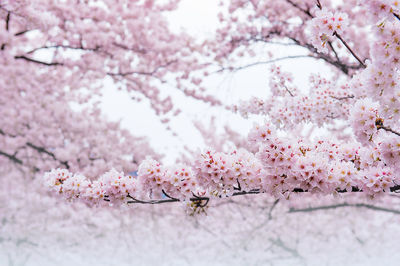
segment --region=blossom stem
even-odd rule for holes
[[[350,207],[365,208],[379,211],[388,212],[396,214],[400,214],[400,210],[391,209],[373,205],[361,203],[357,204],[352,204],[345,203],[341,204],[323,206],[313,207],[301,209],[297,209],[291,208],[289,211],[289,213],[307,212],[311,212],[321,210],[334,209],[344,207]]]
[[[383,126],[384,125],[380,126],[379,125],[378,129],[382,129],[389,132],[396,134],[398,136],[400,136],[400,133],[396,131],[395,131],[389,127]]]
[[[341,36],[340,34],[339,34],[335,31],[333,35],[337,37],[349,51],[360,64],[365,68],[366,66],[364,63],[355,53],[347,43]]]

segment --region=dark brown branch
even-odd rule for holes
[[[144,204],[159,204],[175,202],[179,202],[180,200],[175,198],[169,197],[167,194],[168,199],[161,199],[143,200],[139,200],[129,195],[127,197],[133,200],[126,202],[129,204],[133,204],[137,203]],[[210,199],[210,197],[201,197],[194,195],[195,196],[189,199],[189,200],[196,203],[200,204],[199,207],[203,207],[207,204]],[[263,192],[259,190],[252,190],[250,191],[242,191],[233,193],[232,196],[248,195],[253,194],[262,194]],[[390,192],[396,192],[400,190],[400,185],[396,185],[390,188]],[[308,191],[301,189],[297,188],[299,189],[295,189],[291,192],[303,193],[307,193]],[[363,191],[356,187],[352,187],[352,192],[361,192]],[[337,190],[338,193],[351,193],[344,190]],[[206,201],[206,204],[201,204],[201,200],[202,201]],[[273,204],[275,205],[279,202],[277,201]]]
[[[26,166],[23,162],[23,161],[17,158],[15,154],[13,155],[11,155],[2,151],[0,151],[0,155],[4,156],[13,162],[19,165]],[[40,169],[34,166],[32,166],[31,169],[35,172],[39,172],[40,170]]]
[[[180,201],[179,200],[168,195],[164,190],[163,188],[162,191],[162,192],[166,197],[170,199],[176,200]]]
[[[235,72],[251,67],[264,64],[269,64],[280,61],[289,59],[308,58],[312,58],[312,56],[306,55],[297,55],[293,56],[289,56],[276,58],[269,60],[265,61],[261,61],[249,64],[234,68],[227,68],[223,67],[220,69],[214,72],[215,73],[224,72],[222,71],[229,70],[233,70],[233,72]]]
[[[16,56],[13,58],[18,59],[23,59],[27,61],[43,65],[48,66],[64,65],[62,63],[56,62],[49,63],[37,60],[27,57],[23,55],[21,56]]]
[[[53,159],[56,161],[60,162],[63,166],[64,165],[68,170],[70,167],[67,161],[62,161],[56,158],[55,154],[49,151],[42,147],[37,146],[29,142],[25,144],[29,147],[30,147],[35,150],[39,152],[39,153],[43,153],[48,155]]]
[[[175,202],[179,202],[181,200],[174,198],[165,199],[161,199],[147,200],[149,201],[143,200],[139,200],[129,195],[127,197],[133,200],[126,203],[131,204],[135,203],[148,204],[158,204]],[[246,195],[253,194],[257,194],[262,193],[258,190],[251,190],[253,191],[248,191],[234,192],[232,196]],[[201,197],[195,196],[191,198],[190,197],[190,201],[195,202],[206,201],[207,204],[210,199],[209,197]],[[205,207],[205,205],[202,205],[198,207]]]
[[[291,97],[294,97],[294,94],[290,91],[286,85],[284,85],[285,90],[289,93]]]
[[[316,4],[319,9],[322,9],[322,4],[321,6],[320,0],[316,0],[317,3]]]
[[[113,73],[111,72],[107,73],[107,75],[112,76],[122,76],[122,77],[131,75],[135,74],[142,75],[152,76],[161,69],[164,68],[165,68],[172,64],[176,62],[178,60],[172,60],[174,61],[170,61],[163,65],[161,65],[157,67],[153,70],[149,72],[141,71],[137,71],[123,72]]]
[[[279,199],[276,199],[269,210],[268,216],[270,221],[272,218],[272,212],[276,206],[279,202]]]
[[[298,9],[311,18],[313,18],[313,15],[309,12],[311,11],[302,8],[297,4],[293,2],[290,0],[286,0],[286,2],[287,2],[294,7]]]
[[[123,44],[118,44],[120,43],[113,42],[113,45],[124,50],[131,51],[133,51],[137,53],[146,54],[148,51],[146,49],[140,48],[129,47]]]
[[[6,18],[6,23],[5,27],[6,31],[9,31],[9,25],[11,12],[8,12]]]
[[[343,38],[335,31],[332,36],[336,36],[350,52],[353,55],[363,68],[367,67],[366,66],[364,63],[355,53]],[[314,17],[310,12],[309,10],[306,10],[302,8],[298,5],[294,3],[290,0],[285,0],[294,7],[298,9],[311,18],[315,18]],[[337,61],[340,61],[336,52],[333,47],[331,43],[328,43],[334,53],[336,58],[337,58]],[[317,0],[316,4],[319,9],[322,9],[322,6],[319,0]]]
[[[389,127],[388,127],[381,125],[379,126],[377,126],[378,131],[379,129],[383,129],[384,130],[392,133],[398,135],[396,136],[400,136],[400,133],[396,131],[395,131]]]
[[[73,47],[74,46],[64,45],[52,45],[50,46],[45,46],[36,48],[31,50],[27,52],[27,54],[31,54],[39,50],[46,49],[57,48],[61,48],[73,50],[91,51],[98,51],[100,48],[100,46],[96,46],[95,48],[85,48],[81,46]]]
[[[235,189],[234,190],[242,191],[241,190],[241,186],[239,181],[237,178],[237,182],[238,186],[233,188]]]
[[[337,61],[340,61],[340,59],[334,47],[333,46],[331,41],[329,41],[327,42],[330,48],[333,52]]]
[[[345,46],[353,56],[354,57],[355,57],[358,62],[359,62],[361,66],[365,68],[366,66],[363,61],[359,58],[351,48],[343,38],[335,31],[333,35],[337,37]]]
[[[23,165],[23,164],[22,160],[21,160],[17,158],[13,155],[11,155],[2,151],[0,151],[0,155],[7,157],[8,159],[18,164]]]
[[[307,43],[303,44],[295,38],[289,37],[292,40],[298,45],[307,49],[313,53],[317,55],[312,57],[321,59],[330,64],[336,67],[340,70],[345,74],[348,75],[349,73],[349,69],[358,69],[359,67],[360,66],[355,66],[347,65],[341,62],[336,60],[327,54],[320,53],[313,45]]]
[[[357,204],[353,204],[343,203],[342,204],[330,205],[314,207],[307,208],[301,209],[297,209],[291,208],[288,213],[308,212],[323,210],[333,209],[345,207],[350,207],[365,208],[374,210],[379,211],[392,213],[396,214],[400,214],[400,210],[391,209],[373,205],[361,203]]]
[[[25,34],[25,33],[31,31],[29,30],[25,30],[14,34],[14,36],[19,36]]]
[[[350,99],[354,98],[354,95],[351,95],[347,96],[339,97],[333,96],[329,96],[332,98],[338,100],[343,100]]]

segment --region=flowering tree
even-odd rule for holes
[[[13,205],[1,204],[4,233],[2,238],[18,246],[24,243],[32,246],[36,243],[20,232],[18,222],[30,215],[21,211],[14,215],[16,208],[23,209],[27,197],[37,207],[44,203],[37,195],[47,198],[43,209],[68,211],[72,206],[50,200],[43,187],[43,183],[57,194],[76,203],[77,223],[94,224],[103,229],[103,221],[120,216],[129,220],[131,216],[118,213],[118,207],[127,205],[142,216],[144,223],[148,223],[147,205],[163,204],[156,212],[173,223],[175,217],[181,217],[168,203],[183,202],[190,214],[203,213],[210,205],[209,214],[225,221],[236,219],[230,206],[240,209],[241,217],[256,217],[265,221],[245,224],[253,238],[263,226],[268,225],[273,235],[259,234],[260,241],[265,237],[270,244],[269,252],[279,249],[293,258],[302,260],[301,251],[314,244],[303,245],[297,249],[288,244],[308,236],[295,234],[296,222],[282,214],[288,212],[300,219],[309,212],[344,207],[357,207],[394,214],[400,213],[393,205],[397,197],[388,197],[399,191],[399,173],[400,143],[398,69],[400,45],[398,1],[380,0],[364,2],[346,1],[338,5],[329,1],[256,1],[237,0],[221,3],[220,24],[215,36],[200,45],[187,34],[170,32],[164,14],[177,8],[178,1],[61,1],[4,1],[0,2],[0,58],[1,62],[0,111],[0,127],[1,203],[13,198]],[[236,71],[254,65],[297,58],[311,58],[325,63],[331,70],[330,74],[312,73],[309,79],[309,88],[305,89],[296,84],[294,76],[275,64],[270,69],[269,98],[254,98],[226,108],[248,119],[257,116],[264,117],[266,122],[254,126],[245,140],[227,127],[225,136],[216,136],[213,131],[197,125],[211,147],[177,165],[165,166],[143,138],[133,136],[117,123],[105,122],[98,105],[105,78],[137,99],[146,99],[163,122],[181,110],[169,95],[164,97],[160,90],[163,83],[173,79],[175,89],[189,97],[217,106],[223,106],[223,100],[206,94],[202,88],[207,73]],[[258,54],[257,44],[265,45],[268,60],[238,66],[239,58]],[[274,52],[276,46],[301,48],[302,55],[277,57]],[[193,223],[214,237],[215,231],[226,229],[222,223],[199,222]],[[109,218],[90,220],[90,215],[100,211],[86,206],[103,206]],[[235,245],[235,237],[229,236],[215,254],[225,246]],[[277,209],[277,203],[290,198],[290,205]],[[339,230],[325,218],[327,231]],[[237,147],[229,150],[223,145],[229,140]],[[339,197],[341,202],[331,205],[331,196]],[[82,228],[72,227],[75,234],[82,234]],[[193,234],[193,243],[205,236]],[[319,205],[308,207],[320,196]],[[258,215],[267,208],[267,218]],[[288,230],[290,236],[281,236],[282,230]],[[249,199],[247,194],[263,194]],[[343,234],[350,225],[340,227]],[[108,243],[118,243],[119,238],[115,238]],[[199,76],[199,70],[204,71],[204,77]],[[395,226],[386,220],[388,228]]]
[[[110,229],[104,228],[102,220],[113,220],[120,214],[111,210],[103,213],[79,205],[73,210],[68,205],[52,200],[40,184],[44,172],[59,167],[90,176],[97,176],[113,167],[121,171],[130,172],[137,170],[137,164],[150,154],[156,158],[162,157],[151,149],[144,137],[134,136],[116,122],[107,122],[98,105],[106,78],[116,85],[129,92],[130,96],[147,100],[155,112],[162,119],[178,110],[174,109],[170,97],[161,96],[157,84],[163,82],[167,73],[174,73],[178,76],[185,75],[194,60],[183,55],[190,50],[191,38],[184,34],[174,34],[168,29],[164,14],[176,8],[177,1],[165,1],[161,4],[150,2],[121,1],[117,4],[113,1],[77,1],[0,1],[0,59],[1,63],[0,110],[0,191],[1,250],[11,252],[0,254],[0,261],[9,260],[10,265],[21,263],[41,249],[53,246],[59,242],[53,234],[57,235],[64,226],[73,235],[84,235],[90,230],[92,236],[101,234]],[[66,225],[63,217],[74,217],[75,224]],[[69,247],[78,241],[72,237],[62,244]],[[202,99],[199,95],[186,91],[189,95]],[[205,97],[205,102],[213,98]],[[114,224],[114,229],[121,225]]]
[[[251,47],[252,42],[271,42],[282,40],[285,45],[296,45],[306,48],[310,57],[323,60],[334,68],[335,76],[331,80],[315,74],[311,76],[309,91],[305,92],[296,87],[290,74],[277,67],[271,69],[272,77],[270,83],[272,98],[268,100],[255,98],[236,107],[243,115],[253,114],[266,116],[269,120],[264,124],[255,126],[248,136],[248,148],[226,152],[217,152],[211,149],[199,154],[190,164],[167,167],[152,159],[147,159],[140,165],[137,178],[113,170],[92,181],[80,174],[74,174],[65,169],[56,169],[46,175],[47,184],[53,189],[71,199],[78,199],[90,204],[127,203],[161,203],[179,201],[189,202],[194,208],[205,206],[210,198],[250,194],[267,193],[279,198],[289,198],[292,193],[305,192],[324,195],[351,192],[374,198],[384,193],[397,191],[399,179],[397,162],[400,157],[400,133],[395,130],[398,126],[399,103],[397,70],[399,41],[396,26],[399,22],[397,1],[371,1],[354,8],[356,2],[350,1],[334,9],[333,4],[310,1],[303,2],[281,1],[271,4],[260,1],[234,1],[230,3],[228,15],[220,14],[222,24],[215,41],[208,42],[207,46],[215,55],[215,60],[233,64],[229,58],[252,52]],[[307,123],[326,128],[333,133],[328,137],[306,138],[293,136],[295,125]],[[352,130],[353,134],[346,136],[334,129],[340,124]],[[235,69],[231,65],[220,70]],[[239,18],[246,13],[246,19]]]

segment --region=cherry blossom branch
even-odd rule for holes
[[[338,100],[343,100],[350,99],[354,98],[354,95],[351,95],[347,96],[339,97],[333,96],[329,96],[332,98]]]
[[[293,44],[285,44],[288,45],[296,45],[305,48],[315,55],[309,55],[303,57],[309,57],[319,59],[321,59],[337,68],[347,75],[349,74],[349,69],[359,69],[364,67],[359,64],[355,65],[348,65],[340,61],[340,59],[336,56],[336,60],[328,54],[320,53],[312,44],[308,43],[304,43],[291,36],[285,36],[294,42]],[[238,45],[235,43],[249,42],[251,41],[256,42],[272,43],[267,40],[275,35],[280,36],[282,32],[274,31],[269,33],[265,36],[258,38],[253,36],[249,38],[238,38],[230,41],[236,45]],[[224,70],[237,71],[233,68],[223,68],[215,72],[220,72]],[[269,63],[268,62],[260,62],[260,64]],[[256,66],[259,63],[255,63]],[[252,67],[252,64],[248,65]],[[244,69],[247,65],[243,67]],[[333,51],[334,53],[337,51]],[[278,60],[284,60],[283,59]]]
[[[311,58],[314,56],[306,55],[297,55],[293,56],[289,56],[276,58],[270,60],[264,61],[255,62],[250,64],[245,65],[234,68],[230,67],[223,67],[220,69],[212,73],[219,73],[224,71],[227,70],[235,72],[251,67],[259,65],[275,63],[276,62],[285,60],[290,59],[308,58],[312,57]]]
[[[361,60],[347,43],[341,36],[340,34],[339,34],[335,31],[332,36],[336,36],[349,51],[360,64],[364,69],[366,66],[362,60]],[[314,17],[310,12],[309,10],[306,10],[302,8],[298,5],[289,0],[285,0],[294,7],[301,11],[305,14],[311,18],[315,18]],[[332,49],[337,59],[338,59],[338,56],[336,52],[333,48],[332,44],[329,41],[328,44]],[[319,0],[317,0],[317,2],[316,4],[319,9],[322,9],[322,6]]]
[[[107,75],[114,76],[122,76],[122,77],[131,75],[135,74],[142,75],[152,76],[161,69],[164,68],[165,68],[176,62],[177,62],[177,60],[173,60],[171,61],[170,61],[165,64],[161,65],[157,67],[153,70],[149,72],[141,71],[135,71],[116,73],[108,72]]]
[[[62,65],[64,64],[59,62],[55,62],[49,63],[45,62],[30,58],[23,55],[19,56],[16,56],[13,58],[17,59],[21,59],[31,62],[47,66],[53,66]]]
[[[22,31],[21,31],[17,33],[14,34],[14,36],[19,36],[24,34],[32,30],[24,30]]]
[[[333,35],[337,37],[344,45],[354,57],[360,64],[361,66],[365,68],[366,66],[364,62],[360,59],[352,49],[347,43],[341,36],[340,34],[339,34],[335,31]]]
[[[348,207],[365,208],[373,210],[387,212],[396,214],[400,214],[400,210],[391,209],[373,205],[362,203],[357,204],[341,203],[343,204],[329,205],[325,206],[313,207],[301,209],[297,209],[291,208],[289,211],[289,213],[310,212],[322,210],[335,209],[337,208]]]
[[[389,127],[388,127],[381,125],[377,125],[377,129],[382,129],[389,132],[396,134],[398,136],[400,136],[400,133],[396,131],[395,131]]]
[[[54,160],[59,162],[63,165],[64,165],[66,169],[69,169],[70,167],[67,161],[62,161],[56,158],[55,154],[49,151],[42,147],[37,146],[29,142],[25,145],[32,148],[40,153],[44,153],[48,155],[54,159]]]
[[[31,54],[39,50],[55,48],[61,48],[74,50],[91,51],[98,51],[100,48],[100,46],[96,46],[95,48],[84,48],[83,46],[79,46],[75,47],[67,45],[52,45],[50,46],[44,46],[33,49],[27,52],[27,54]]]
[[[348,65],[336,60],[327,54],[321,53],[311,44],[307,43],[302,43],[296,39],[291,37],[288,37],[292,40],[298,45],[307,49],[313,53],[317,55],[315,58],[319,58],[332,65],[336,67],[340,70],[345,74],[348,75],[349,73],[349,69],[358,69],[363,66],[359,65]]]
[[[7,32],[9,29],[9,25],[11,12],[9,10],[7,13],[6,19],[6,23],[5,28]]]
[[[367,66],[364,63],[356,54],[343,38],[341,36],[337,31],[334,31],[333,36],[336,36],[349,51],[353,56],[360,64],[361,66],[365,68]],[[316,2],[317,7],[321,10],[322,8],[322,6],[319,0],[317,0],[317,4]]]
[[[11,155],[0,150],[0,155],[7,157],[8,159],[18,164],[23,165],[23,164],[22,160],[19,159],[13,155]]]
[[[140,200],[131,196],[132,195],[127,195],[127,198],[131,199],[131,201],[127,201],[128,204],[160,204],[176,202],[180,202],[182,200],[169,196],[164,190],[163,193],[168,199],[160,199],[144,200]],[[253,190],[249,191],[242,191],[233,193],[230,197],[259,194],[265,193],[259,190],[258,190]],[[209,197],[194,196],[188,199],[193,202],[204,201],[208,203],[211,198]],[[338,194],[339,193],[364,192],[357,187],[353,187],[351,192],[344,190],[337,190]],[[396,192],[400,189],[400,185],[396,185],[390,188],[390,192]],[[296,193],[308,193],[308,190],[299,189],[295,189],[291,192]],[[273,204],[269,213],[271,214],[273,210],[280,200],[278,198]],[[205,205],[200,207],[205,207],[206,203]],[[108,199],[105,200],[108,201]]]
[[[294,7],[301,11],[305,14],[311,18],[313,18],[313,16],[307,8],[307,10],[302,8],[297,4],[293,2],[290,0],[286,0],[286,2],[287,2]]]
[[[133,204],[137,203],[144,204],[159,204],[176,202],[180,202],[181,200],[165,195],[169,199],[164,199],[144,200],[139,200],[129,195],[126,197],[132,199],[132,201],[127,201],[128,204]],[[251,191],[246,191],[236,192],[231,196],[238,196],[247,195],[258,194],[262,193],[258,190],[253,190]],[[210,199],[210,197],[203,197],[195,196],[188,199],[193,202],[204,201],[208,202]],[[202,206],[200,207],[204,207],[206,206]]]

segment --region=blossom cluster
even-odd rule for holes
[[[378,113],[377,113],[379,105],[371,100],[370,98],[365,98],[367,99],[362,99],[357,101],[351,111],[350,121],[356,137],[358,141],[366,145],[370,144],[376,137],[378,131],[376,123],[379,121]]]
[[[347,14],[342,12],[332,12],[326,8],[322,8],[322,9],[315,12],[315,16],[310,22],[309,26],[311,34],[311,39],[312,43],[320,52],[327,53],[328,51],[328,44],[332,39],[333,34],[340,34],[344,32],[348,26],[349,23]]]
[[[363,3],[366,7],[368,9],[369,13],[373,15],[374,21],[378,22],[386,19],[390,20],[394,20],[395,16],[392,15],[395,14],[399,14],[400,9],[400,5],[399,1],[395,0],[372,0],[368,1],[363,2]]]
[[[145,197],[159,196],[163,196],[175,198],[182,200],[188,199],[196,195],[201,194],[197,189],[197,182],[193,176],[190,168],[184,166],[180,167],[179,166],[169,169],[167,169],[158,162],[151,159],[147,159],[140,165],[138,173],[138,179]]]
[[[308,94],[299,91],[291,83],[292,79],[288,73],[281,71],[279,67],[272,67],[271,72],[276,74],[271,77],[270,84],[271,90],[273,94],[270,99],[261,99],[254,97],[247,101],[241,101],[240,105],[236,109],[242,116],[247,117],[249,113],[263,115],[269,115],[275,126],[287,129],[291,129],[300,123],[309,122],[315,123],[320,127],[326,124],[330,124],[336,119],[347,119],[349,112],[349,103],[353,97],[350,93],[349,85],[343,85],[337,88],[330,82],[326,79],[316,75],[311,76],[309,80],[310,86],[310,90]]]
[[[255,153],[242,149],[227,153],[209,150],[200,154],[196,160],[190,165],[184,166],[166,167],[151,159],[146,159],[139,167],[138,176],[125,176],[121,173],[114,170],[108,172],[96,180],[91,181],[80,175],[74,175],[63,169],[54,170],[46,174],[46,181],[48,186],[70,199],[79,198],[88,203],[97,204],[108,202],[128,202],[132,201],[141,202],[165,197],[175,201],[190,201],[200,197],[214,197],[231,196],[239,192],[248,192],[267,193],[277,197],[283,197],[288,198],[292,192],[305,192],[321,194],[336,194],[340,192],[363,191],[370,197],[374,197],[388,191],[397,184],[399,178],[392,169],[390,160],[394,163],[393,156],[399,156],[398,152],[394,154],[377,150],[374,154],[370,154],[368,149],[355,145],[338,145],[331,141],[321,139],[314,142],[310,142],[300,138],[291,139],[279,136],[276,128],[270,122],[263,125],[256,125],[249,135],[249,140]]]
[[[154,160],[146,159],[140,165],[137,177],[128,178],[130,185],[124,183],[125,178],[120,172],[112,171],[93,181],[79,175],[68,174],[69,178],[63,179],[55,172],[48,177],[50,185],[69,198],[93,198],[91,191],[98,193],[106,201],[149,201],[160,197],[172,200],[187,201],[197,197],[232,196],[240,192],[263,192],[279,197],[289,197],[291,193],[305,191],[318,194],[336,194],[341,192],[361,191],[371,197],[390,191],[398,182],[397,175],[400,145],[397,136],[388,136],[399,126],[400,110],[399,70],[400,54],[400,37],[397,1],[384,0],[370,1],[353,10],[350,2],[346,1],[335,11],[329,1],[323,3],[311,1],[295,3],[288,1],[275,1],[269,6],[261,1],[251,1],[237,0],[230,3],[228,12],[231,17],[227,20],[224,13],[219,14],[223,25],[218,29],[216,41],[206,41],[204,47],[211,48],[206,52],[225,70],[234,70],[234,66],[224,67],[229,55],[243,56],[246,49],[251,54],[250,42],[264,42],[268,45],[296,45],[307,49],[310,57],[320,59],[335,69],[330,80],[320,75],[311,75],[307,93],[294,83],[294,77],[278,66],[271,67],[269,85],[272,96],[269,100],[253,97],[233,109],[245,116],[255,114],[266,116],[267,124],[255,126],[248,136],[249,147],[227,151],[223,149],[223,144],[214,146],[218,151],[208,150],[187,160],[187,164],[167,167]],[[322,128],[333,134],[329,140],[312,137],[301,137],[295,129],[300,131],[305,122]],[[182,76],[176,80],[188,80],[201,91],[202,79],[189,75],[189,71],[183,71]],[[200,99],[197,90],[187,89],[178,82],[179,87],[189,96]],[[350,131],[348,138],[343,141],[340,128]],[[359,14],[369,14],[373,22],[363,20]],[[142,91],[149,97],[155,93],[153,89]],[[270,53],[271,62],[281,60]],[[166,110],[171,110],[171,103],[166,99]],[[236,13],[243,9],[246,19]],[[263,19],[267,19],[269,23],[259,23]],[[282,37],[286,42],[275,42]],[[216,105],[211,99],[204,99],[210,103]],[[278,129],[286,130],[286,134]]]

